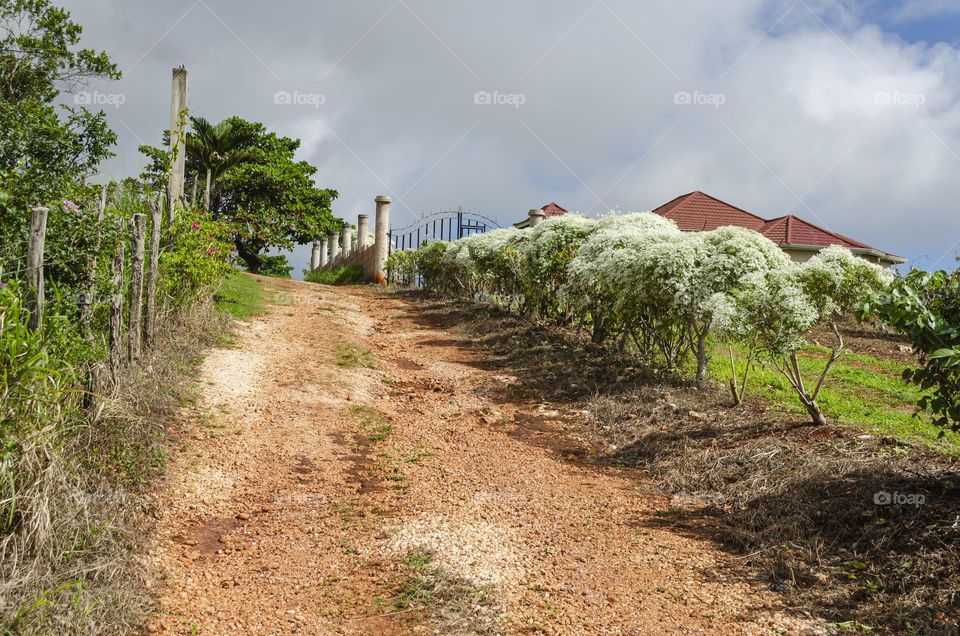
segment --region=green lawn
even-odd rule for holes
[[[215,300],[218,310],[242,320],[247,320],[252,317],[265,312],[267,305],[264,286],[260,281],[243,272],[235,271],[228,275],[215,295]]]
[[[949,432],[939,439],[941,429],[931,424],[922,413],[919,418],[914,416],[914,406],[920,394],[918,388],[902,380],[903,364],[896,361],[881,359],[865,354],[846,351],[832,368],[818,400],[829,420],[880,435],[888,435],[911,442],[918,442],[952,454],[960,454],[960,435]],[[760,397],[783,412],[806,416],[806,412],[787,380],[771,365],[755,365],[751,371],[747,394]],[[815,383],[829,352],[825,348],[810,345],[799,353],[798,358],[807,384]],[[730,375],[729,359],[726,349],[716,348],[711,360],[710,369],[712,375],[727,385]],[[742,352],[736,352],[737,373],[742,374],[745,357]]]

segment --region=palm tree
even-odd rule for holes
[[[193,132],[186,138],[187,160],[192,164],[198,175],[205,174],[206,184],[204,195],[204,207],[208,212],[211,207],[211,195],[215,182],[221,175],[234,166],[255,160],[256,156],[251,152],[250,148],[256,140],[256,130],[240,126],[231,118],[214,125],[203,117],[191,117]]]

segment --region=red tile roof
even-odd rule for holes
[[[682,231],[708,231],[724,226],[732,225],[760,231],[765,223],[765,219],[698,191],[678,197],[653,211],[653,212],[672,219]]]
[[[850,248],[874,249],[865,244],[836,233],[828,231],[793,215],[788,215],[768,221],[759,232],[776,243],[822,246],[839,245]]]
[[[554,202],[551,202],[541,208],[544,213],[546,218],[563,215],[569,212]]]
[[[676,198],[652,211],[675,221],[682,231],[708,231],[723,226],[732,225],[755,230],[779,245],[822,247],[837,245],[858,250],[868,250],[901,261],[900,257],[887,253],[845,236],[822,228],[793,215],[789,215],[767,220],[701,192],[697,191]]]

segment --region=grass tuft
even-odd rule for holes
[[[370,350],[360,345],[353,343],[345,343],[337,346],[335,350],[335,356],[334,361],[336,365],[345,368],[375,368],[376,364],[376,358]]]

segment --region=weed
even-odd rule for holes
[[[334,353],[335,354],[334,361],[336,365],[345,368],[375,368],[376,364],[376,358],[368,349],[357,344],[351,343],[345,343],[337,346]]]

